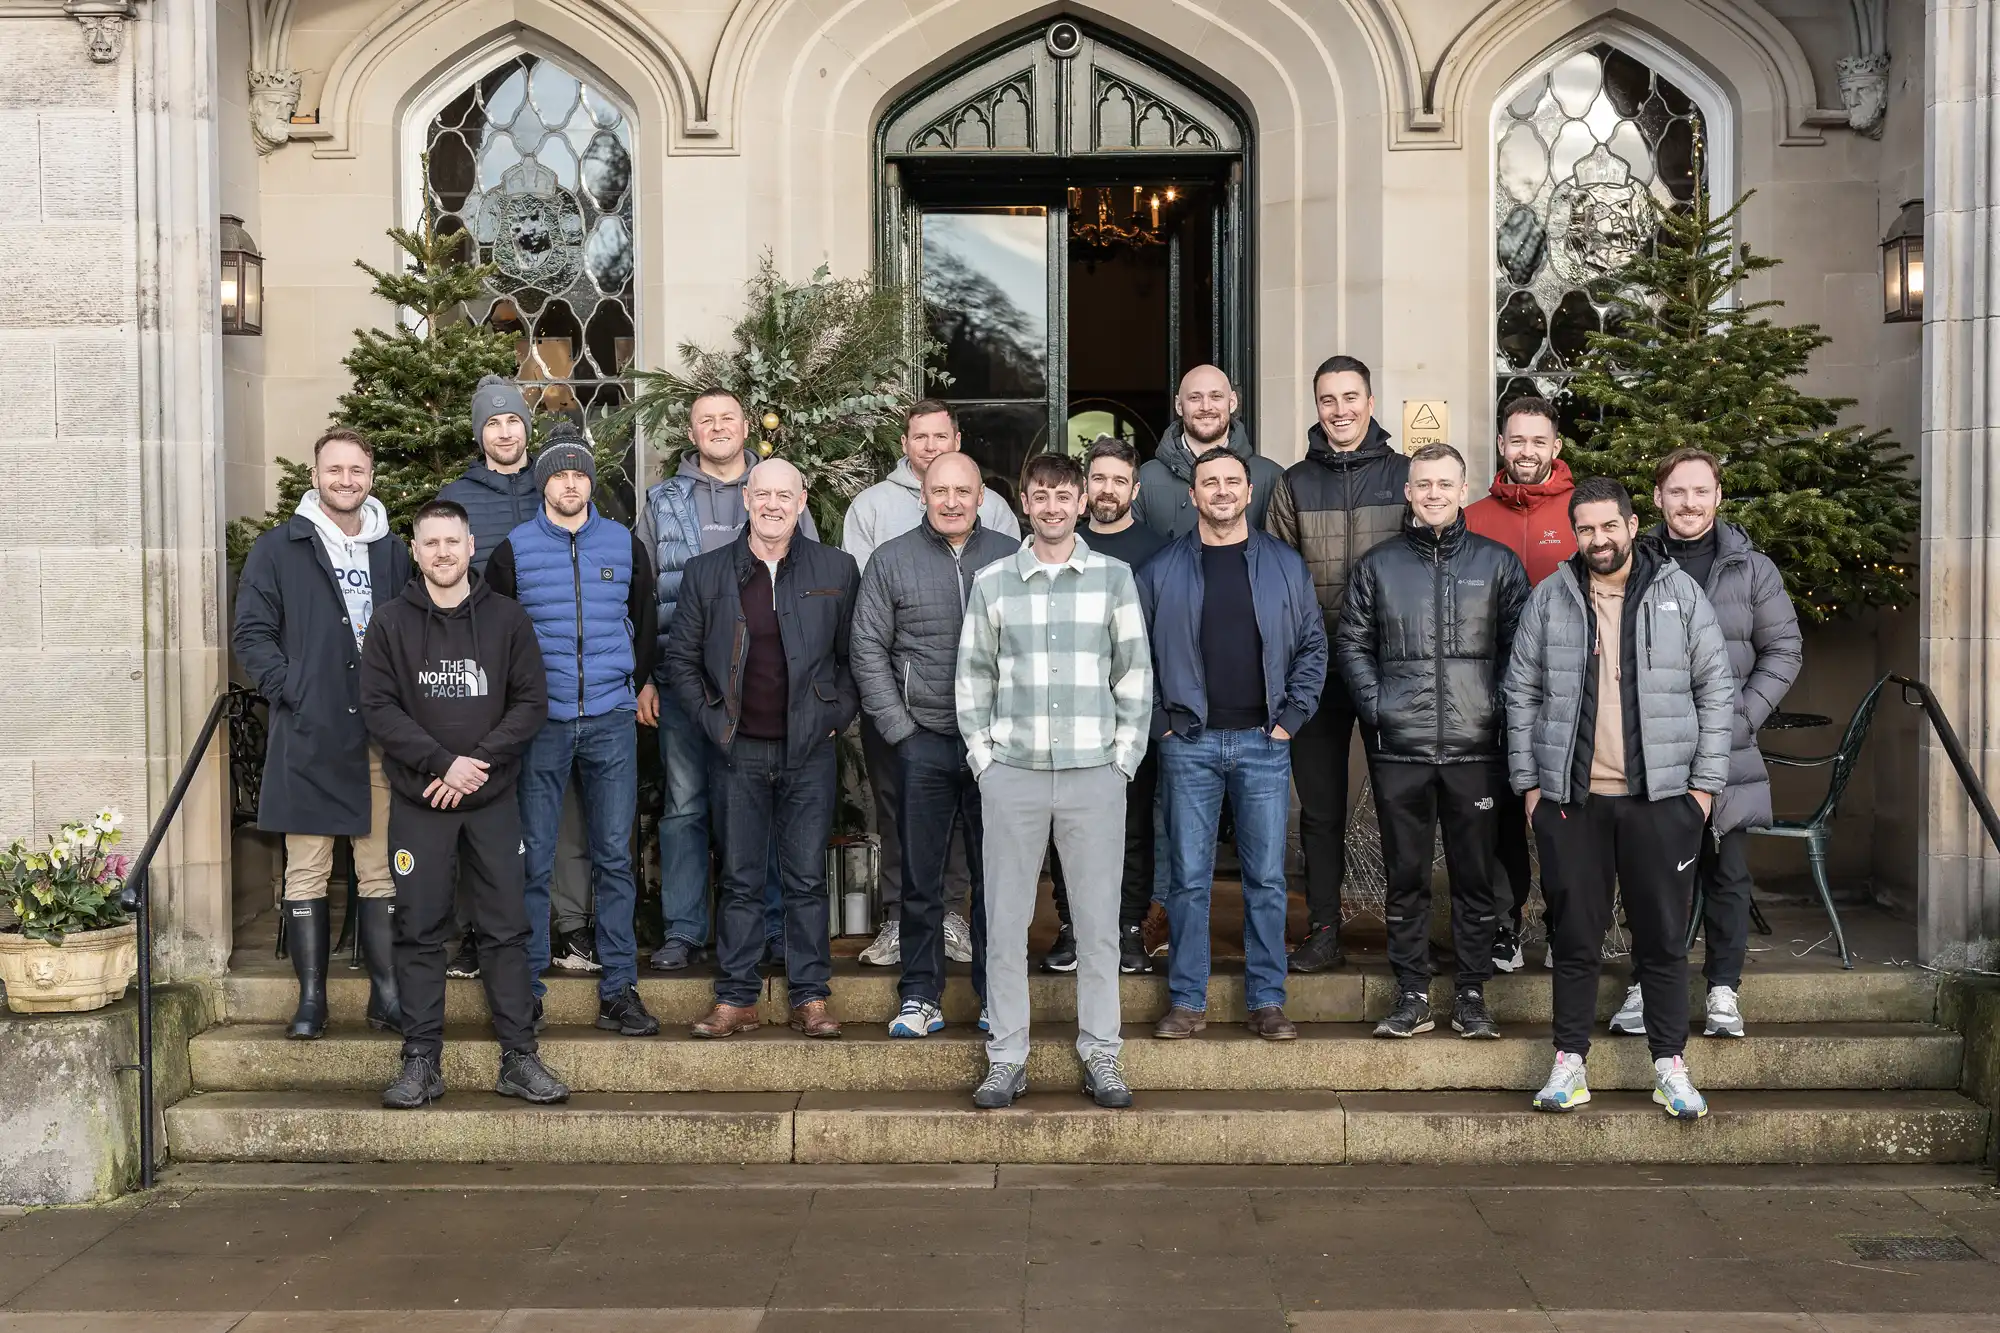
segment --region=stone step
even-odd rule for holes
[[[454,1094],[422,1112],[386,1112],[369,1090],[311,1092],[210,1092],[189,1097],[166,1111],[168,1147],[177,1161],[728,1163],[1122,1163],[1729,1164],[1936,1163],[1977,1161],[1984,1147],[1987,1111],[1952,1091],[1721,1093],[1709,1118],[1693,1124],[1669,1121],[1643,1092],[1610,1092],[1567,1116],[1532,1112],[1518,1093],[1150,1092],[1131,1111],[1103,1112],[1071,1091],[1036,1091],[1008,1112],[975,1112],[963,1093],[893,1092],[578,1094],[566,1107],[534,1108],[486,1094]]]
[[[884,1026],[852,1025],[840,1041],[808,1040],[780,1024],[715,1042],[691,1039],[684,1028],[667,1028],[657,1039],[630,1039],[588,1027],[552,1027],[541,1036],[542,1058],[579,1093],[629,1093],[809,1091],[945,1091],[970,1089],[984,1071],[984,1040],[972,1026],[954,1027],[923,1040],[890,1039]],[[1125,1028],[1124,1065],[1133,1087],[1148,1090],[1324,1090],[1537,1089],[1549,1071],[1548,1030],[1511,1024],[1498,1041],[1467,1042],[1444,1030],[1407,1041],[1374,1039],[1369,1024],[1303,1024],[1299,1041],[1267,1043],[1238,1026],[1216,1025],[1191,1040],[1158,1041],[1143,1024]],[[1698,1040],[1688,1053],[1699,1085],[1706,1089],[1955,1088],[1959,1080],[1963,1039],[1955,1032],[1920,1024],[1758,1024],[1741,1040]],[[208,1090],[250,1091],[380,1089],[397,1076],[398,1038],[361,1027],[332,1029],[318,1042],[289,1041],[279,1025],[237,1025],[213,1029],[191,1042],[190,1057],[195,1086]],[[491,1089],[500,1053],[489,1031],[471,1025],[447,1031],[444,1067],[448,1088],[469,1091]],[[1592,1086],[1650,1090],[1652,1071],[1644,1039],[1607,1036],[1592,1047]],[[1060,1085],[1081,1080],[1072,1027],[1050,1023],[1032,1029],[1030,1080]]]
[[[1748,1024],[1815,1022],[1930,1022],[1934,1015],[1936,978],[1920,969],[1879,967],[1846,972],[1832,968],[1773,970],[1747,980],[1740,1001]],[[1391,1009],[1396,987],[1385,966],[1372,962],[1333,973],[1289,976],[1285,1012],[1300,1022],[1373,1022]],[[899,970],[836,964],[831,1005],[841,1022],[886,1024],[897,1012]],[[297,1005],[297,987],[289,972],[233,972],[225,979],[226,1017],[234,1023],[283,1023]],[[1551,975],[1539,966],[1495,977],[1487,989],[1488,1002],[1501,1023],[1548,1024],[1551,1018]],[[706,973],[677,976],[643,973],[638,984],[642,998],[663,1024],[688,1024],[703,1015],[714,1001],[712,976]],[[551,1023],[589,1026],[597,1014],[595,979],[555,973],[547,978],[546,1014]],[[1031,1006],[1035,1021],[1075,1021],[1074,977],[1037,973],[1030,975]],[[1122,1011],[1127,1020],[1150,1023],[1167,1008],[1166,977],[1158,973],[1121,977]],[[330,1014],[335,1024],[362,1024],[368,994],[366,977],[337,962],[329,982]],[[1218,972],[1210,979],[1208,1013],[1215,1022],[1239,1022],[1245,1017],[1241,968]],[[447,1024],[484,1024],[488,1012],[479,982],[454,980],[447,984]],[[954,967],[943,999],[947,1021],[967,1024],[977,1017],[977,1003],[964,970]],[[1599,1017],[1609,1017],[1623,996],[1628,968],[1623,961],[1609,965],[1599,987]],[[783,1024],[787,1011],[785,981],[768,979],[759,997],[765,1021]],[[1448,977],[1432,981],[1432,1003],[1448,1008],[1453,990]],[[1703,989],[1698,977],[1690,985],[1698,1007]]]

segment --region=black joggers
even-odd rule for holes
[[[1294,737],[1291,750],[1293,779],[1300,805],[1300,835],[1305,867],[1310,929],[1342,924],[1341,896],[1346,867],[1346,834],[1349,811],[1349,785],[1352,742],[1358,718],[1347,690],[1337,673],[1329,668],[1319,708]],[[1372,733],[1363,725],[1364,741],[1372,752]]]
[[[1385,867],[1385,908],[1389,957],[1400,991],[1428,992],[1430,974],[1430,917],[1433,846],[1441,824],[1452,901],[1451,918],[1459,988],[1482,985],[1493,976],[1493,941],[1499,918],[1499,886],[1495,877],[1499,798],[1507,785],[1498,761],[1445,764],[1375,760],[1371,765]]]
[[[1540,847],[1544,894],[1555,917],[1554,1044],[1558,1051],[1587,1056],[1596,1006],[1603,940],[1613,915],[1614,885],[1620,891],[1631,940],[1634,980],[1642,989],[1648,1043],[1654,1060],[1683,1054],[1689,1033],[1689,997],[1686,940],[1696,868],[1702,856],[1706,821],[1698,802],[1687,793],[1652,802],[1642,797],[1590,795],[1575,805],[1540,801],[1531,821]]]
[[[455,892],[461,864],[478,939],[480,971],[495,1032],[503,1051],[531,1053],[538,1049],[532,1026],[533,1001],[527,957],[529,925],[524,903],[525,877],[523,840],[518,800],[510,790],[471,810],[440,810],[393,795],[389,823],[390,863],[397,894],[395,959],[403,1010],[404,1056],[441,1057],[447,953],[456,936]]]

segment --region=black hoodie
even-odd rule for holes
[[[457,808],[475,808],[512,795],[523,753],[547,719],[546,677],[532,624],[520,605],[475,579],[465,600],[447,609],[435,605],[421,576],[410,580],[399,597],[377,608],[360,663],[360,708],[369,733],[383,749],[386,780],[401,797],[422,803],[425,789],[461,755],[489,763],[487,782]]]

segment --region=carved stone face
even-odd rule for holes
[[[1883,53],[1842,58],[1836,63],[1842,102],[1848,114],[1850,128],[1871,137],[1879,137],[1886,109],[1889,57]]]
[[[250,108],[253,134],[261,151],[268,154],[289,140],[290,118],[295,112],[300,95],[300,75],[294,71],[269,71],[253,70],[249,72]]]

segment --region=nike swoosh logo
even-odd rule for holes
[[[1677,871],[1684,871],[1688,866],[1692,864],[1696,858],[1689,858],[1688,860],[1677,864]]]

